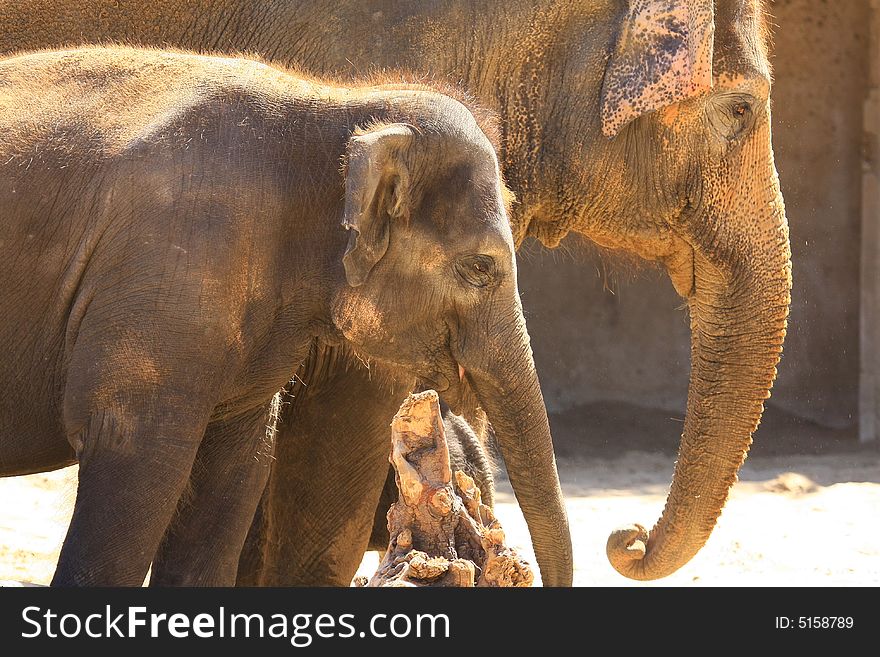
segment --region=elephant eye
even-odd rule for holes
[[[747,135],[755,123],[754,98],[742,93],[723,93],[714,98],[708,107],[708,115],[709,124],[719,139],[724,153],[729,148],[742,141]]]
[[[734,115],[740,118],[744,118],[751,110],[750,104],[746,102],[738,102],[733,107],[733,111]]]
[[[455,270],[457,274],[463,281],[472,286],[477,287],[484,287],[490,284],[495,279],[495,264],[492,257],[484,254],[473,255],[465,256],[457,260],[455,264]]]
[[[731,120],[726,137],[729,142],[736,142],[742,139],[752,127],[754,120],[751,103],[746,100],[737,100],[731,107]]]

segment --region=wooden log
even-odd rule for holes
[[[451,472],[447,445],[436,391],[431,390],[409,396],[391,422],[392,444],[390,461],[395,468],[399,499],[388,512],[389,546],[377,570],[367,585],[371,587],[412,587],[416,586],[493,587],[532,586],[534,578],[532,569],[513,549],[506,546],[504,532],[490,508],[482,503],[480,491],[472,479],[461,471]]]

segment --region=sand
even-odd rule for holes
[[[669,577],[651,582],[636,582],[623,578],[608,565],[604,551],[607,534],[614,527],[636,522],[650,527],[662,511],[675,456],[662,452],[632,451],[594,456],[560,457],[559,466],[573,534],[576,586],[592,587],[647,586],[761,586],[784,587],[817,586],[879,586],[880,580],[880,454],[876,447],[862,448],[848,444],[843,450],[825,449],[823,453],[754,455],[748,459],[710,541],[692,561]],[[42,584],[49,583],[68,524],[75,493],[76,467],[51,473],[0,479],[0,578]],[[508,533],[508,541],[534,562],[525,525],[504,475],[499,478],[497,513]],[[378,561],[375,554],[368,554],[360,571],[368,574]]]

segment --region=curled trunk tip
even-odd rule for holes
[[[645,573],[644,562],[647,551],[649,533],[642,525],[634,524],[615,529],[609,536],[606,546],[606,552],[608,560],[617,572],[631,579],[640,580],[655,579],[663,575],[652,576]]]

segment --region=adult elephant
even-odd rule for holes
[[[510,218],[518,245],[529,234],[552,248],[570,231],[581,232],[605,248],[624,249],[664,265],[678,293],[687,300],[691,320],[692,360],[687,409],[679,455],[665,511],[650,533],[637,524],[612,533],[607,550],[614,568],[630,578],[649,579],[667,576],[689,560],[708,539],[748,449],[774,378],[786,329],[791,281],[787,223],[772,152],[767,28],[761,0],[434,0],[411,2],[368,0],[251,2],[227,0],[192,5],[175,0],[11,0],[0,2],[0,50],[8,51],[82,41],[111,39],[206,50],[254,52],[316,72],[355,76],[377,68],[400,68],[460,83],[500,116],[502,168],[518,202]],[[366,546],[370,522],[364,510],[377,499],[384,476],[387,422],[358,416],[358,403],[349,412],[336,406],[336,391],[356,389],[360,398],[388,399],[364,369],[336,364],[327,380],[299,402],[300,410],[355,456],[333,461],[310,450],[321,441],[302,439],[310,424],[283,422],[278,459],[264,508],[263,584],[314,583],[301,573],[320,573],[320,582],[343,583],[359,560],[358,549]],[[296,462],[322,463],[330,474],[307,487]],[[304,550],[293,538],[303,531],[340,540]],[[571,575],[541,573],[546,584],[568,584]],[[322,500],[329,512],[302,511]],[[530,526],[540,510],[523,507]]]

